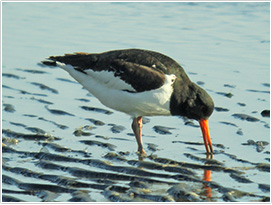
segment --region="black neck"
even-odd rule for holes
[[[191,82],[187,83],[183,82],[182,81],[181,79],[177,79],[173,86],[174,90],[171,97],[170,102],[170,109],[171,115],[187,116],[186,115],[186,110],[187,100],[190,93],[190,89],[189,84],[191,84]]]

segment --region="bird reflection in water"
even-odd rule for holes
[[[210,185],[209,187],[207,183],[203,183],[203,188],[204,194],[206,197],[208,201],[210,201],[212,196],[212,191]],[[203,180],[209,182],[211,181],[211,170],[205,169],[204,170]],[[213,159],[213,155],[211,154],[207,154],[206,157],[206,159]],[[205,161],[205,165],[209,165],[209,164],[208,160],[206,163]]]

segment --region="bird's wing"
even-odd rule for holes
[[[157,89],[165,83],[165,74],[172,74],[169,71],[168,66],[172,67],[174,63],[179,66],[174,60],[162,54],[150,51],[135,49],[128,49],[126,50],[121,50],[111,51],[99,54],[81,53],[67,54],[63,56],[52,56],[48,58],[54,62],[60,62],[72,66],[76,70],[88,75],[109,87],[130,92],[140,92]]]

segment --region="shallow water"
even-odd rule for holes
[[[228,201],[249,202],[270,201],[270,118],[261,115],[262,111],[270,109],[269,24],[269,3],[182,3],[3,3],[3,41],[2,84],[2,187],[3,201],[26,201],[30,202],[51,201],[61,202],[72,201],[202,201],[212,201],[217,202]],[[200,129],[197,122],[175,117],[149,117],[144,119],[143,138],[147,158],[140,158],[136,153],[136,143],[130,127],[131,121],[127,115],[109,109],[103,106],[64,71],[41,66],[39,62],[49,56],[78,51],[87,52],[99,52],[124,48],[141,48],[158,51],[170,56],[182,65],[191,79],[207,90],[214,100],[216,108],[209,121],[210,130],[215,152],[212,159],[206,158]]]

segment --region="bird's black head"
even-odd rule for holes
[[[179,93],[179,95],[173,95],[172,97],[170,107],[171,105],[171,114],[174,115],[178,115],[187,117],[190,119],[200,120],[203,119],[208,119],[212,113],[214,109],[214,103],[212,99],[208,93],[203,89],[194,83],[190,83],[186,88],[183,87],[182,91],[176,93]]]
[[[189,86],[189,96],[185,102],[185,106],[186,116],[187,117],[191,119],[194,119],[199,121],[201,119],[208,119],[212,113],[214,109],[214,103],[212,99],[208,93],[203,89],[197,85],[193,83]]]
[[[208,120],[214,109],[214,103],[212,99],[205,90],[201,88],[197,85],[189,81],[186,83],[182,82],[182,80],[177,80],[174,85],[174,91],[171,97],[170,104],[170,110],[172,115],[178,115],[188,117],[188,118],[197,120],[199,123],[202,131],[204,143],[207,153],[213,153],[213,150],[209,131]]]

